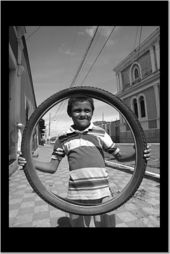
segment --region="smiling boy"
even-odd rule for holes
[[[91,121],[94,110],[94,104],[93,99],[85,96],[77,96],[69,98],[67,112],[73,121],[73,125],[62,135],[56,140],[50,162],[43,162],[35,161],[35,168],[43,172],[54,173],[63,157],[67,154],[70,173],[67,199],[76,201],[81,204],[86,204],[93,205],[100,204],[107,198],[111,198],[112,196],[109,186],[108,175],[105,165],[104,152],[105,151],[111,154],[119,161],[129,161],[135,159],[135,153],[130,156],[125,156],[121,154],[119,149],[108,134],[101,128],[94,125]],[[90,227],[92,217],[94,218],[93,222],[96,227],[109,227],[112,223],[107,215],[107,214],[100,216],[83,216],[70,214],[70,220],[72,227]],[[150,156],[150,150],[147,148],[144,152],[144,157],[148,160]],[[26,162],[24,158],[20,157],[19,160],[20,165],[24,166]]]

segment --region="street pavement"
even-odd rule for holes
[[[28,182],[23,170],[18,169],[15,173],[10,176],[9,181],[9,227],[69,227],[68,214],[48,204],[35,193]],[[115,227],[160,227],[160,185],[158,180],[150,179],[144,177],[139,188],[132,198],[120,207],[117,209],[109,213],[110,215],[114,214],[115,216],[116,223]],[[68,180],[69,176],[68,165],[66,158],[61,163],[56,173],[52,174],[43,173],[36,171],[39,177],[47,189],[57,193],[58,196],[66,197],[67,193]],[[128,173],[111,168],[107,168],[110,178],[110,186],[114,196],[121,191],[129,181],[132,175]],[[39,155],[38,159],[42,161],[46,161],[50,159],[52,148],[51,146],[46,145],[39,149]]]

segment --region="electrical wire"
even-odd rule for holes
[[[85,71],[83,71],[83,70],[86,65],[86,63],[93,54],[93,51],[96,50],[96,44],[98,43],[100,34],[102,29],[102,27],[99,27],[97,32],[95,36],[95,40],[93,40],[93,43],[90,48],[90,55],[85,58],[87,59],[85,59],[81,69],[78,76],[77,75],[77,80],[79,79],[81,79],[81,74],[82,72],[82,76]],[[79,81],[75,81],[77,82]]]
[[[82,86],[83,83],[89,74],[92,69],[98,58],[102,52],[107,43],[116,27],[114,26],[106,40],[103,46],[95,59],[88,72],[82,82],[80,86]],[[70,87],[73,85],[73,81],[75,82],[76,79],[78,75],[76,75],[80,73],[80,70],[81,68],[79,68],[71,84]],[[99,27],[97,27],[93,37],[89,46],[90,46],[91,46],[92,42],[93,42],[94,38],[96,35],[98,28]],[[65,103],[65,102],[64,100],[63,104],[60,104],[57,112],[58,113],[60,109]],[[82,63],[84,63],[85,58],[83,56],[83,60],[81,64],[80,67],[82,67]],[[87,56],[86,52],[87,53],[88,53],[86,50],[85,56]],[[88,51],[89,51],[89,48],[91,47],[88,47]]]
[[[140,50],[141,42],[142,28],[142,27],[141,25],[139,37],[138,50],[137,59],[139,56]]]
[[[97,32],[99,28],[100,27],[96,27],[96,29],[92,38],[83,58],[79,67],[76,73],[76,74],[73,79],[70,86],[71,88],[74,85],[77,78],[87,57],[89,51],[96,36]],[[111,36],[116,27],[117,26],[114,26],[106,40],[103,46],[95,59],[86,75],[82,82],[80,86],[82,86],[83,83],[89,74],[95,64],[97,60],[101,54],[103,50]],[[59,107],[56,113],[55,112],[55,117],[57,113],[58,113],[62,106],[64,106],[65,102],[64,100],[59,106]]]
[[[84,63],[87,58],[87,56],[89,52],[96,37],[97,33],[99,29],[99,26],[97,26],[94,33],[92,38],[86,50],[81,62],[75,75],[69,87],[71,87],[75,85],[75,82],[82,69]],[[59,106],[57,111],[56,114],[58,113],[62,106],[64,106],[65,102],[64,100]]]
[[[88,47],[89,48],[87,48],[82,60],[78,69],[71,83],[70,87],[72,87],[74,85],[77,78],[81,70],[87,56],[94,40],[98,31],[99,27],[98,25],[96,28],[93,36]]]
[[[38,28],[31,33],[26,39],[26,41],[34,34],[40,29],[40,26],[38,26]]]
[[[137,26],[137,28],[135,38],[134,45],[132,49],[132,51],[134,51],[136,47],[137,38],[138,34],[139,26]]]
[[[95,59],[90,68],[86,75],[81,83],[80,87],[81,85],[82,87],[82,85],[91,71],[94,66],[96,62],[103,50],[111,36],[116,27],[117,26],[114,26],[106,40],[103,46]]]

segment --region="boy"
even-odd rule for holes
[[[70,97],[68,102],[67,113],[73,119],[73,124],[65,134],[60,136],[55,142],[51,160],[50,162],[43,162],[35,161],[35,168],[38,170],[43,172],[54,173],[63,157],[66,155],[68,156],[70,174],[68,192],[67,198],[82,204],[92,204],[90,205],[101,204],[105,198],[111,198],[111,194],[108,181],[108,174],[105,167],[104,156],[104,150],[112,154],[119,161],[130,161],[135,159],[135,154],[128,156],[124,156],[121,154],[119,149],[106,132],[101,128],[92,124],[91,121],[94,109],[94,103],[92,98],[81,96]],[[90,225],[92,216],[82,216],[70,214],[70,220],[72,227],[87,227]],[[97,228],[102,226],[109,227],[111,223],[108,214],[94,216],[94,223]],[[144,157],[148,160],[150,156],[150,149],[144,150]],[[23,157],[19,157],[19,163],[22,167],[26,162]]]

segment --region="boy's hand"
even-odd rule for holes
[[[18,158],[18,162],[19,166],[25,167],[23,166],[25,166],[27,162],[23,156],[22,158],[21,154]]]
[[[144,158],[148,161],[150,158],[150,151],[151,153],[150,145],[147,144],[147,147],[144,151]],[[135,149],[135,145],[133,145],[134,150]]]
[[[147,145],[147,149],[144,150],[144,158],[148,161],[150,158],[150,154],[151,148],[150,150],[150,145]]]

